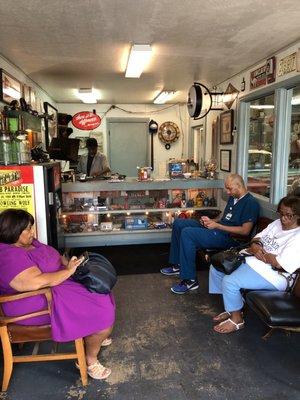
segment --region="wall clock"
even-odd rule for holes
[[[175,142],[179,139],[180,135],[180,131],[178,126],[174,123],[169,121],[161,124],[159,128],[158,136],[161,141],[166,144],[166,149],[170,149],[170,144]]]

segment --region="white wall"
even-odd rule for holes
[[[39,86],[26,75],[25,74],[21,69],[11,63],[6,59],[2,56],[0,54],[0,68],[1,68],[23,84],[25,84],[33,89],[37,97],[39,97],[42,101],[43,102],[48,102],[54,106],[56,108],[56,104],[52,98]],[[0,101],[0,105],[4,105],[5,104]]]
[[[117,106],[127,111],[125,112],[117,108],[111,110],[103,117],[105,112],[110,108],[111,104],[101,104],[89,105],[81,103],[72,104],[60,103],[57,105],[59,112],[73,115],[78,112],[83,111],[91,111],[95,109],[97,114],[103,118],[100,127],[95,131],[102,131],[104,138],[104,153],[107,153],[107,118],[147,118],[155,120],[159,126],[164,122],[170,121],[176,123],[180,129],[181,135],[178,141],[172,144],[170,150],[166,150],[164,144],[158,139],[158,134],[154,135],[154,176],[158,176],[160,163],[164,163],[170,158],[187,158],[187,146],[190,120],[187,111],[186,104],[178,105],[165,109],[168,105],[161,106],[141,104],[119,104]],[[70,123],[68,127],[72,127],[74,131],[72,137],[82,136],[80,137],[88,136],[90,132],[78,130]],[[150,142],[150,134],[149,139]]]

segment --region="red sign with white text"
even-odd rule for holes
[[[83,130],[93,130],[100,126],[101,122],[101,117],[96,114],[92,112],[87,111],[84,111],[77,113],[73,116],[72,121],[73,126],[78,129]]]

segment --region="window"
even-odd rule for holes
[[[274,95],[270,95],[250,102],[249,138],[248,159],[248,190],[266,197],[270,197],[271,176],[272,156],[272,145],[274,141],[273,133],[274,113]]]
[[[289,166],[288,167],[287,193],[294,192],[296,191],[297,194],[300,194],[300,87],[293,88],[293,94],[291,104],[292,109],[291,110],[290,140]]]

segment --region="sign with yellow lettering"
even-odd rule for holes
[[[15,166],[1,166],[0,171],[0,211],[10,208],[17,209],[22,209],[27,211],[35,217],[35,208],[34,187],[33,166]]]

